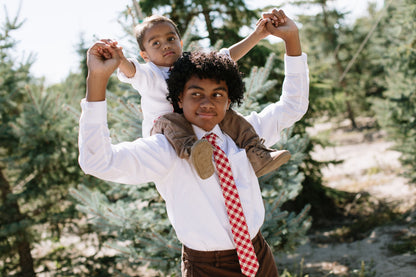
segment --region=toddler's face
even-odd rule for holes
[[[154,24],[145,34],[143,40],[143,45],[145,50],[140,53],[146,62],[150,61],[159,66],[170,67],[180,56],[182,52],[182,43],[180,39],[173,26],[166,22]]]

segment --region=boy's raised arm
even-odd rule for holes
[[[87,79],[86,100],[90,102],[104,101],[106,97],[106,87],[109,79],[111,75],[120,64],[120,57],[117,52],[115,48],[109,46],[102,42],[96,42],[87,52],[87,60],[88,74]]]

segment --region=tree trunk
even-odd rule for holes
[[[210,16],[210,12],[208,8],[204,5],[203,4],[203,9],[202,13],[204,17],[206,24],[207,29],[208,31],[208,35],[210,40],[210,44],[214,46],[217,41],[217,38],[215,34],[214,30],[212,26],[212,22]]]
[[[22,220],[23,216],[20,211],[17,201],[12,198],[8,196],[12,194],[10,185],[7,179],[4,177],[2,169],[0,167],[0,187],[2,204],[6,209],[8,211],[7,215],[2,215],[1,222],[3,226],[7,225],[13,222],[18,222]],[[15,234],[16,242],[16,249],[18,250],[20,269],[21,267],[21,273],[23,277],[31,277],[36,276],[34,269],[33,256],[32,258],[30,243],[28,240],[28,238],[24,228]]]

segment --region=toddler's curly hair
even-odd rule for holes
[[[217,81],[225,81],[228,88],[228,97],[231,101],[230,107],[234,104],[239,105],[241,104],[244,96],[245,87],[242,78],[242,73],[240,73],[237,65],[229,56],[215,52],[211,52],[207,53],[203,52],[184,52],[180,58],[174,63],[169,79],[167,81],[169,92],[167,98],[172,104],[176,113],[183,113],[183,110],[178,106],[179,98],[183,91],[186,83],[192,76],[196,76],[202,79],[214,79]]]

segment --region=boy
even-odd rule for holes
[[[174,147],[179,157],[190,160],[201,179],[209,178],[215,171],[211,160],[212,152],[210,144],[204,140],[197,141],[190,124],[173,112],[175,108],[166,100],[167,90],[165,81],[169,75],[169,69],[182,53],[182,41],[178,30],[174,22],[163,16],[153,15],[137,26],[135,30],[137,41],[141,50],[140,54],[147,64],[141,64],[135,59],[126,59],[115,41],[107,40],[101,40],[105,43],[117,49],[121,58],[118,72],[118,76],[121,81],[131,84],[142,96],[141,100],[143,115],[143,138],[155,133],[164,133]],[[278,168],[290,159],[290,153],[285,150],[277,151],[266,148],[250,124],[230,109],[221,125],[224,131],[234,139],[238,146],[245,149],[258,177],[262,176]],[[269,34],[265,27],[267,20],[262,19],[258,21],[256,30],[245,39],[227,49],[220,50],[229,56],[236,61],[246,54],[250,49]]]
[[[105,180],[129,184],[137,184],[153,181],[158,191],[165,200],[168,216],[183,247],[182,268],[182,276],[208,276],[229,277],[253,276],[272,277],[278,275],[272,252],[259,231],[264,219],[264,208],[257,177],[247,158],[245,150],[238,147],[230,137],[223,132],[219,126],[230,106],[241,101],[244,93],[242,80],[235,62],[223,55],[197,53],[184,55],[175,63],[168,82],[169,100],[183,112],[182,116],[190,123],[198,139],[206,137],[214,147],[214,157],[218,174],[204,180],[200,179],[187,161],[179,158],[165,135],[159,134],[129,142],[111,145],[107,128],[105,90],[107,81],[112,73],[119,65],[121,58],[113,47],[104,57],[97,50],[101,45],[97,43],[88,50],[87,59],[88,70],[86,99],[81,101],[82,111],[80,122],[79,147],[80,151],[79,162],[84,172]],[[305,114],[308,104],[308,72],[306,55],[302,54],[297,26],[280,11],[274,10],[265,17],[279,14],[284,16],[285,22],[277,27],[267,22],[266,26],[270,33],[283,39],[286,45],[285,68],[286,77],[283,86],[283,92],[279,102],[269,105],[260,114],[252,113],[246,118],[260,135],[265,138],[266,144],[274,144],[279,138],[281,130],[293,124]],[[239,217],[245,230],[245,245],[241,246],[230,209],[227,188],[228,182],[235,185],[232,191],[237,197]],[[229,164],[230,169],[225,170],[217,157],[224,151],[222,158]],[[242,247],[248,249],[249,261],[244,257]],[[224,175],[230,177],[226,181]]]

